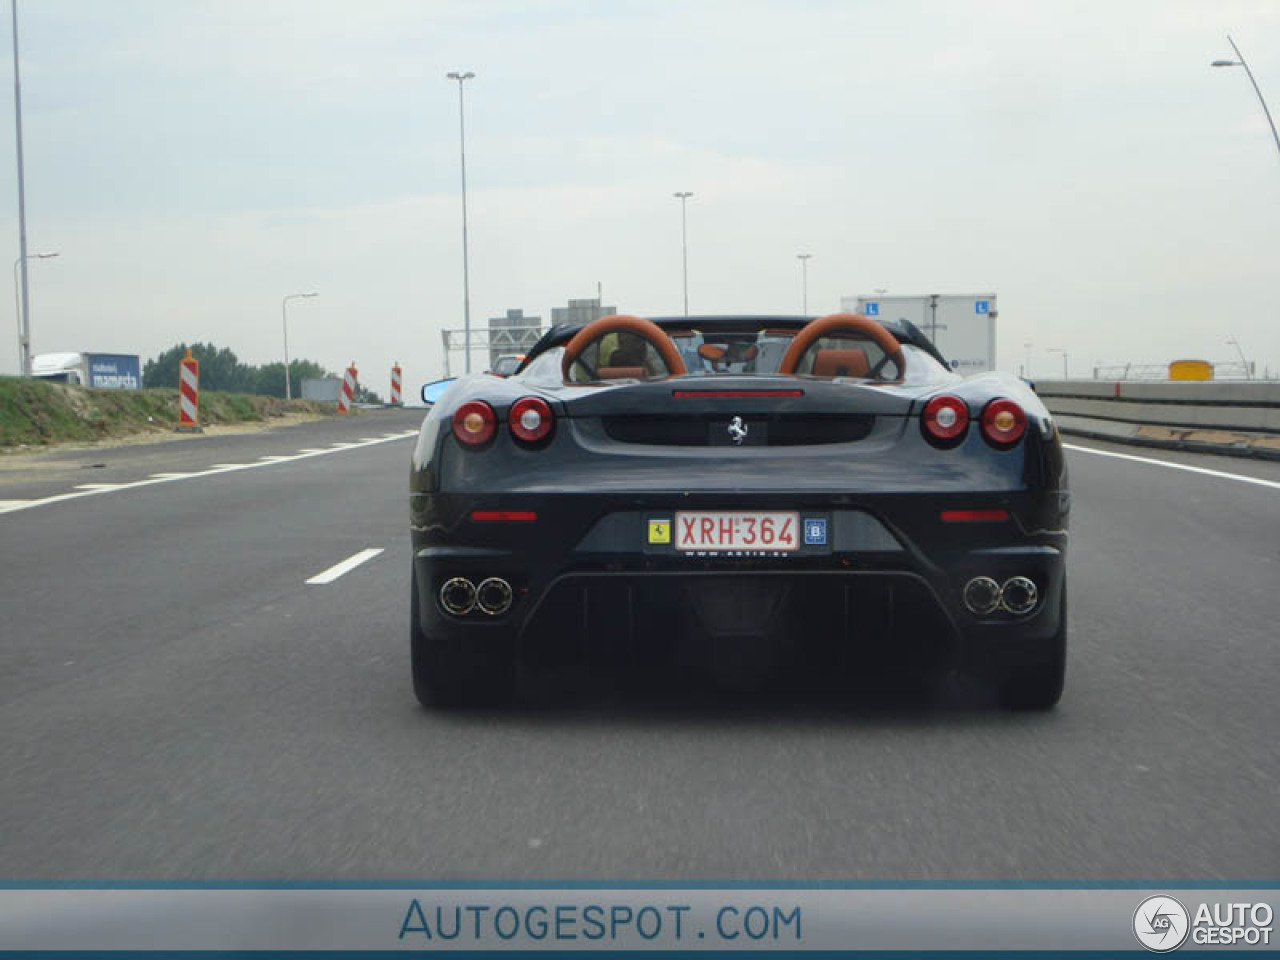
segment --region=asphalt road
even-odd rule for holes
[[[33,500],[69,492],[85,495],[0,514],[0,879],[701,879],[1250,879],[1280,877],[1280,465],[1086,445],[1269,481],[1270,486],[1072,450],[1071,656],[1065,701],[1050,715],[1012,715],[954,698],[797,688],[757,700],[698,691],[588,691],[567,702],[452,714],[424,712],[413,699],[408,674],[407,438],[422,414],[403,410],[231,439],[60,455],[110,466],[33,468],[0,484],[0,501]],[[304,582],[366,548],[384,551],[326,584]],[[105,492],[73,491],[80,483],[138,483]]]

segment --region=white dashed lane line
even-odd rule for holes
[[[364,442],[340,444],[331,448],[260,460],[248,463],[216,464],[205,470],[183,473],[171,473],[154,475],[145,480],[112,484],[97,484],[81,485],[70,492],[38,499],[24,500],[0,500],[0,514],[12,513],[60,502],[113,493],[137,488],[227,474],[240,471],[262,468],[328,455],[345,450],[382,444],[418,436],[417,429]]]
[[[1273,489],[1280,489],[1280,482],[1244,475],[1236,474],[1175,462],[1146,457],[1103,450],[1072,444],[1063,444],[1064,449],[1106,457],[1153,465],[1223,479],[1231,480],[1260,486]]]
[[[367,548],[312,577],[304,582],[308,585],[323,585],[331,583],[352,570],[384,552],[384,548]]]

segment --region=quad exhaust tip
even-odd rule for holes
[[[471,581],[462,577],[455,577],[446,581],[442,586],[439,592],[440,603],[447,612],[456,616],[463,616],[469,613],[475,608],[477,599],[477,589]]]
[[[987,576],[977,576],[968,581],[964,587],[963,600],[967,610],[978,616],[987,616],[999,609],[1016,616],[1023,616],[1034,610],[1038,601],[1038,588],[1032,580],[1023,576],[1015,576],[1008,579],[1002,584]]]
[[[1005,581],[1001,588],[1000,597],[1000,605],[1008,612],[1015,615],[1025,615],[1035,608],[1038,598],[1038,592],[1035,582],[1023,576],[1015,576]]]
[[[506,580],[496,577],[490,577],[479,584],[475,590],[476,598],[476,603],[483,612],[491,616],[498,616],[505,613],[511,606],[513,598],[513,591],[510,584]]]
[[[1002,591],[1000,584],[990,577],[980,576],[969,580],[964,589],[963,600],[970,612],[980,616],[984,616],[992,613],[1000,606]]]

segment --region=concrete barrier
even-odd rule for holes
[[[1068,380],[1064,381],[1036,381],[1036,390],[1049,408],[1063,432],[1148,446],[1280,459],[1280,382],[1155,382]]]

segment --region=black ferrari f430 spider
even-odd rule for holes
[[[998,371],[960,378],[914,325],[839,313],[821,318],[754,316],[647,318],[613,316],[548,331],[510,378],[476,375],[456,380],[429,409],[413,454],[410,501],[413,550],[411,633],[413,685],[423,704],[459,704],[501,695],[522,665],[574,663],[700,663],[740,681],[767,677],[784,659],[823,656],[845,666],[974,676],[1011,708],[1049,709],[1063,690],[1067,624],[1065,569],[1069,496],[1062,445],[1050,414],[1026,382]]]

